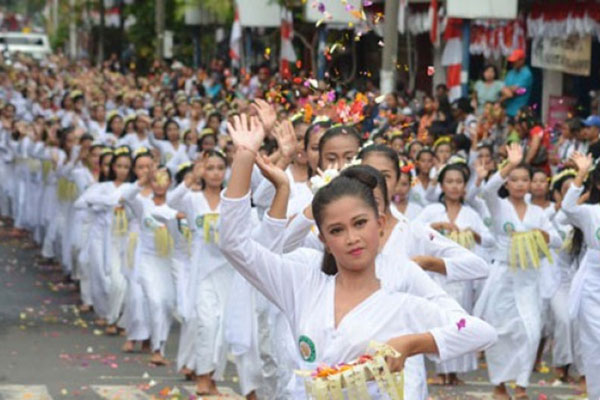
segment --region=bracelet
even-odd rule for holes
[[[257,152],[251,149],[244,145],[238,145],[238,150],[244,150],[249,152],[253,154],[255,158],[258,155]]]

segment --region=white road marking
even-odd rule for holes
[[[244,400],[244,398],[231,389],[226,387],[217,387],[221,394],[226,395],[230,398]],[[191,394],[196,394],[196,386],[187,385],[182,387]],[[202,400],[221,399],[221,396],[202,396],[196,400]]]
[[[49,394],[45,385],[0,385],[0,399],[5,400],[21,400],[25,399],[30,400],[52,400],[52,398]]]
[[[150,396],[140,389],[135,386],[129,385],[92,385],[91,387],[94,392],[104,399],[111,400],[150,400],[152,396]]]

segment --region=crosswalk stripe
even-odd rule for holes
[[[134,386],[128,385],[92,385],[91,387],[94,392],[104,399],[109,400],[149,400],[152,398],[150,396],[140,389]]]
[[[236,399],[243,400],[244,398],[231,389],[226,387],[216,387],[222,395],[226,395],[228,399]],[[196,394],[196,386],[187,385],[182,387],[191,394]],[[222,399],[222,396],[203,396],[196,399],[199,400]]]
[[[21,400],[25,399],[30,400],[52,400],[52,398],[49,394],[45,385],[0,385],[0,399],[5,400]]]

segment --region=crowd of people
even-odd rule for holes
[[[32,236],[44,262],[61,265],[66,281],[80,290],[80,312],[92,312],[107,334],[124,334],[123,352],[148,351],[152,364],[165,365],[174,357],[181,373],[196,383],[198,395],[217,394],[229,355],[233,356],[243,395],[250,399],[306,398],[304,380],[315,378],[294,370],[314,371],[358,359],[375,340],[396,351],[387,361],[391,371],[404,371],[404,399],[426,399],[428,394],[424,355],[434,361],[439,385],[460,385],[459,375],[476,370],[483,351],[496,399],[510,399],[508,383],[516,383],[514,398],[526,399],[530,378],[544,351],[549,351],[558,382],[585,381],[590,399],[600,399],[600,276],[598,266],[600,246],[600,167],[593,161],[600,156],[600,116],[571,117],[558,127],[543,126],[528,105],[531,81],[522,52],[511,55],[514,66],[504,83],[496,79],[494,67],[487,68],[472,97],[450,102],[444,85],[437,86],[435,95],[417,99],[404,93],[379,93],[369,81],[339,87],[301,75],[285,82],[267,68],[234,74],[219,60],[198,72],[182,65],[167,67],[157,62],[146,77],[119,73],[106,64],[100,68],[54,55],[41,63],[24,58],[0,69],[0,210],[3,222],[15,237]],[[177,355],[164,353],[173,322],[181,323]],[[372,397],[378,399],[377,385],[367,384]]]

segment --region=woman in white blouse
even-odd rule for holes
[[[289,183],[284,173],[270,166],[266,160],[257,157],[265,133],[255,117],[249,120],[243,115],[228,126],[237,148],[230,182],[221,202],[221,237],[220,246],[225,256],[236,269],[278,307],[283,311],[291,325],[305,369],[313,369],[320,363],[334,364],[355,359],[363,353],[371,340],[384,342],[402,354],[388,361],[392,371],[401,370],[407,357],[424,353],[443,360],[458,348],[462,354],[480,349],[492,343],[497,335],[489,325],[475,318],[459,321],[456,314],[446,312],[424,299],[394,291],[376,277],[375,268],[384,268],[389,261],[388,257],[377,257],[384,220],[378,214],[373,192],[376,182],[369,186],[356,180],[344,177],[337,178],[317,193],[313,202],[313,211],[326,252],[321,269],[294,259],[294,253],[283,256],[275,254],[253,241],[250,236],[250,180],[254,159],[276,183],[277,191],[271,209],[272,214],[285,218]],[[445,330],[458,330],[465,335],[458,342],[446,340]],[[305,398],[303,384],[295,384],[292,398]]]

